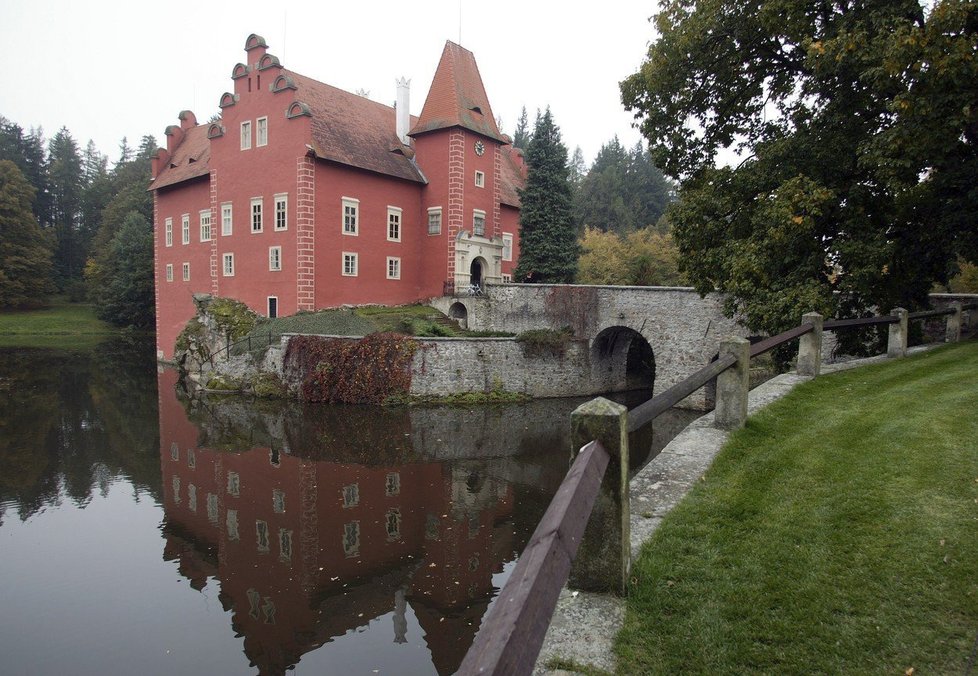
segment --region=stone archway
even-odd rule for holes
[[[611,326],[602,330],[592,342],[590,357],[593,377],[600,383],[606,391],[647,390],[650,394],[654,386],[656,369],[654,351],[645,337],[634,329],[623,326]]]
[[[487,267],[487,263],[485,259],[480,256],[473,259],[470,266],[470,290],[474,292],[481,292],[484,288]]]
[[[448,316],[457,322],[461,328],[465,329],[467,328],[468,310],[464,304],[460,302],[455,302],[449,307]]]

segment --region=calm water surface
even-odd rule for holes
[[[289,670],[313,674],[446,674],[454,672],[568,467],[568,413],[583,400],[555,400],[495,408],[395,410],[254,402],[239,398],[193,402],[180,393],[175,373],[155,369],[152,346],[112,341],[87,352],[0,348],[0,672],[7,674],[281,674]],[[647,459],[695,415],[676,411],[634,443]]]

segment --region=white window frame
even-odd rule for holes
[[[427,231],[429,236],[433,236],[440,235],[442,231],[442,207],[432,207],[428,209],[428,216]],[[432,231],[432,217],[437,215],[437,228]]]
[[[266,303],[266,316],[271,316],[270,307],[271,301],[275,301],[276,310],[275,317],[280,316],[279,307],[279,300],[277,296],[268,296]],[[271,464],[276,467],[280,465],[280,462],[271,461],[270,457]],[[270,455],[274,455],[275,451],[270,451]]]
[[[343,508],[350,508],[358,506],[360,501],[359,487],[358,483],[352,483],[354,484],[344,485],[341,492],[343,504]]]
[[[344,251],[341,258],[342,264],[341,270],[342,276],[351,277],[358,277],[358,254],[355,252],[350,252]],[[348,263],[352,263],[352,265],[348,265]]]
[[[475,187],[481,188],[485,188],[485,173],[476,169],[474,177],[474,183]]]
[[[265,147],[268,143],[268,116],[258,117],[256,121],[256,147]]]
[[[165,218],[165,247],[172,247],[173,243],[173,221],[172,217]]]
[[[274,196],[274,212],[273,216],[274,220],[274,231],[285,231],[288,227],[288,193],[279,193]]]
[[[190,217],[189,213],[187,214],[183,214],[181,218],[181,240],[183,245],[186,245],[190,243]]]
[[[251,131],[252,123],[249,119],[240,123],[240,148],[242,151],[251,149],[252,145],[251,140]]]
[[[503,248],[502,246],[502,261],[512,261],[513,243],[514,239],[512,234],[503,232],[502,235]]]
[[[512,281],[512,274],[502,273],[501,278],[502,276],[502,282],[505,283],[511,283]]]
[[[269,552],[270,546],[268,522],[260,519],[256,519],[256,543],[257,551],[261,553],[265,553]]]
[[[402,209],[394,206],[387,206],[387,237],[388,241],[401,242],[402,215]]]
[[[392,280],[399,280],[401,277],[401,261],[400,257],[387,257],[386,261],[387,263],[387,279]]]
[[[399,495],[400,491],[400,476],[399,472],[392,472],[387,474],[385,484],[385,496],[392,496]]]
[[[233,210],[231,201],[221,204],[222,232],[222,236],[231,236],[233,233]]]
[[[269,249],[269,271],[282,271],[282,262],[281,258],[282,246],[271,246]]]
[[[486,212],[475,208],[473,211],[472,232],[473,236],[486,237]],[[481,232],[478,231],[477,222],[481,217],[482,225]]]
[[[211,241],[213,239],[212,216],[210,208],[199,212],[200,228],[200,241],[203,242]]]
[[[229,540],[234,540],[236,541],[240,539],[239,526],[236,509],[228,509],[226,513],[226,530]]]
[[[185,261],[182,265],[182,277],[183,281],[190,281],[190,263]]]
[[[172,282],[174,278],[173,269],[173,264],[166,264],[165,273],[167,283],[168,282]]]
[[[341,217],[342,233],[349,236],[357,236],[359,223],[359,200],[355,198],[342,197]]]
[[[234,268],[234,253],[224,253],[222,256],[222,272],[224,277],[233,277],[235,273]]]
[[[227,493],[235,497],[240,497],[240,475],[236,472],[229,471],[227,475]]]
[[[250,215],[251,233],[258,234],[263,232],[263,197],[252,197],[250,203]],[[257,222],[257,229],[256,226],[256,220]]]

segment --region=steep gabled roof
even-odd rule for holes
[[[526,176],[521,155],[522,151],[511,146],[502,146],[500,194],[500,203],[519,208],[521,204],[518,190],[525,187]]]
[[[311,113],[312,145],[319,158],[416,182],[424,182],[424,178],[410,158],[411,150],[403,146],[396,135],[394,108],[323,83],[291,71],[286,71],[297,86],[296,99],[308,105]]]
[[[415,135],[446,128],[461,127],[506,143],[497,127],[473,53],[454,43],[447,41],[418,122],[409,133]]]
[[[148,189],[153,190],[164,187],[209,174],[210,144],[207,135],[207,125],[199,125],[186,129],[184,137],[156,178]]]

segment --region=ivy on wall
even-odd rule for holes
[[[368,404],[381,404],[390,397],[409,394],[411,383],[411,363],[419,345],[417,341],[395,333],[375,333],[358,340],[327,338],[316,336],[296,336],[290,339],[284,360],[284,365],[288,380],[301,382],[299,393],[302,399],[313,402]]]

